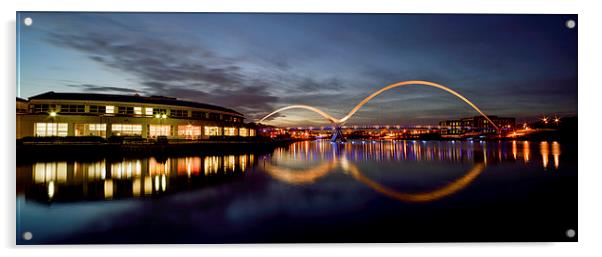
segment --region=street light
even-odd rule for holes
[[[56,117],[57,115],[57,113],[53,111],[48,114],[52,117]]]

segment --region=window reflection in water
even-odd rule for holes
[[[517,144],[516,140],[513,140],[512,143],[512,151],[513,157],[516,161],[517,157]]]
[[[524,141],[523,144],[523,153],[524,161],[525,163],[529,162],[530,154],[530,148],[529,143],[528,141]]]
[[[554,141],[552,144],[552,154],[554,159],[554,163],[555,169],[557,169],[559,168],[560,158],[560,145],[558,142]]]
[[[67,201],[113,199],[152,196],[185,190],[210,183],[209,176],[216,176],[234,174],[243,174],[244,170],[253,167],[254,156],[250,154],[239,154],[241,155],[216,156],[169,158],[163,160],[151,157],[143,159],[126,159],[115,161],[102,160],[94,162],[41,162],[18,167],[18,174],[23,174],[18,177],[18,185],[23,186],[27,198],[45,202],[50,201]]]
[[[219,166],[220,161],[220,157],[216,156],[209,156],[204,158],[204,174],[206,175],[213,174],[217,173]]]
[[[545,170],[547,168],[548,164],[549,149],[549,145],[548,142],[545,141],[540,143],[540,151],[542,158],[542,164]]]

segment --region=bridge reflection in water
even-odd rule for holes
[[[286,183],[302,185],[314,183],[337,169],[341,170],[363,184],[377,192],[397,200],[407,202],[424,202],[437,200],[460,191],[476,179],[486,168],[487,164],[492,164],[521,161],[528,165],[531,157],[530,141],[511,141],[511,151],[507,146],[507,142],[488,143],[493,147],[487,147],[488,142],[458,141],[432,142],[422,141],[355,141],[344,144],[334,144],[324,141],[319,141],[314,149],[310,149],[309,142],[293,145],[288,149],[280,149],[276,151],[273,158],[277,162],[287,162],[298,160],[321,160],[320,164],[304,169],[294,169],[273,164],[269,162],[263,164],[263,169],[274,178]],[[405,193],[386,186],[369,178],[353,163],[367,160],[378,162],[399,162],[404,161],[427,162],[462,163],[474,163],[463,175],[446,184],[430,190],[422,192]],[[539,147],[543,168],[548,169],[550,147],[548,142],[541,142]],[[554,161],[554,168],[558,169],[560,161],[560,146],[558,142],[552,142],[552,154]],[[517,144],[522,144],[521,152],[517,149]]]
[[[511,162],[523,165],[536,165],[545,170],[554,170],[560,167],[560,144],[556,142],[539,142],[517,141],[505,142],[459,141],[353,141],[343,144],[335,144],[324,140],[299,142],[284,148],[278,148],[270,155],[259,156],[251,153],[234,155],[178,157],[159,159],[153,157],[136,159],[106,160],[91,162],[42,162],[19,166],[17,174],[17,193],[24,193],[27,199],[44,202],[103,200],[138,197],[154,197],[208,187],[242,178],[245,173],[258,168],[275,180],[296,185],[310,185],[340,171],[376,192],[394,199],[406,202],[420,202],[433,201],[457,193],[475,181],[488,165],[495,165],[506,162]],[[419,192],[404,192],[404,188],[387,186],[370,178],[370,174],[389,171],[360,168],[366,163],[386,164],[407,163],[453,165],[467,167],[462,174],[454,173],[456,177],[448,178],[447,182]],[[397,166],[401,175],[405,171],[401,166]]]

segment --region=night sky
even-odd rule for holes
[[[47,91],[153,95],[170,96],[229,107],[246,114],[248,123],[278,108],[293,104],[305,104],[317,107],[337,117],[342,117],[362,99],[382,87],[395,82],[409,80],[426,80],[446,85],[470,99],[487,114],[516,117],[519,121],[547,114],[577,115],[577,28],[569,29],[564,24],[569,19],[577,20],[577,15],[456,15],[338,14],[222,14],[80,13],[19,13],[18,20],[28,17],[34,19],[31,26],[19,25],[18,32],[20,97],[27,98]],[[478,115],[467,104],[440,90],[419,86],[408,86],[386,92],[369,103],[346,124],[436,124],[439,120]],[[315,113],[302,110],[290,110],[266,123],[284,126],[327,125],[326,121]]]

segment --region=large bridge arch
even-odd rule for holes
[[[481,115],[499,132],[499,127],[482,111],[472,102],[462,95],[446,86],[436,83],[427,81],[415,80],[408,80],[410,81],[405,81],[394,83],[384,87],[365,98],[352,109],[347,115],[340,119],[336,119],[327,113],[315,107],[304,105],[292,105],[281,108],[267,115],[258,121],[260,123],[269,117],[279,112],[291,109],[305,109],[313,111],[319,114],[332,123],[339,125],[347,121],[360,109],[367,103],[374,98],[384,92],[394,88],[410,85],[417,85],[428,86],[440,89],[455,96],[466,103]]]

